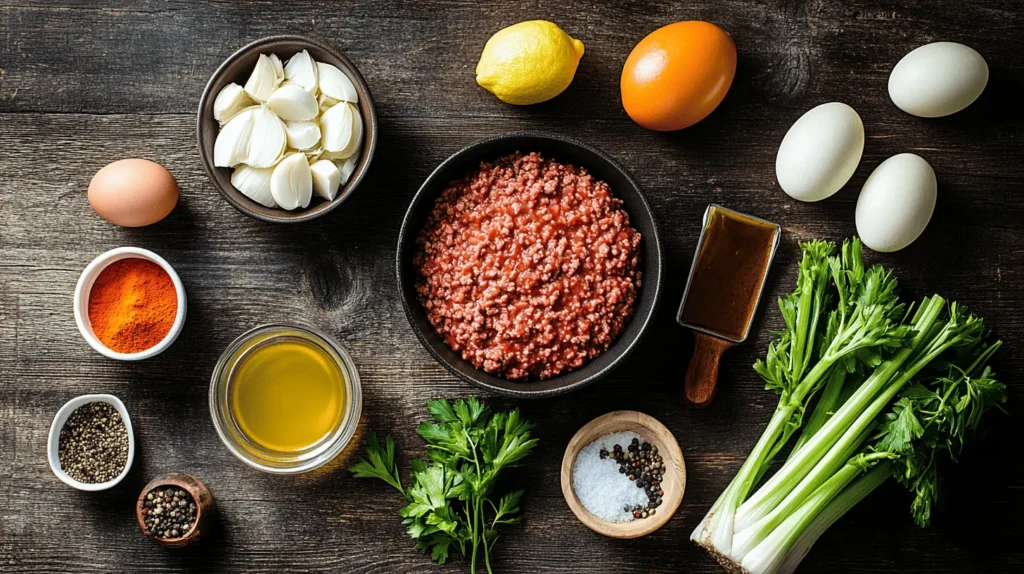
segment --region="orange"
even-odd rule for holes
[[[659,131],[671,131],[686,128],[704,119],[720,104],[731,86],[737,65],[737,54],[735,44],[730,35],[716,25],[701,21],[684,21],[667,25],[654,31],[637,44],[626,60],[621,77],[621,97],[626,112],[635,122],[648,129]]]

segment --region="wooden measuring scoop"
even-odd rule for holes
[[[717,383],[720,358],[726,350],[747,339],[766,279],[779,242],[781,230],[777,224],[711,204],[705,211],[702,229],[677,318],[679,324],[694,331],[694,349],[685,380],[684,401],[696,407],[703,407],[712,401]]]

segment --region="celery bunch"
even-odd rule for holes
[[[1005,386],[995,380],[987,363],[1001,343],[987,343],[982,321],[937,295],[926,298],[915,308],[908,309],[897,299],[895,277],[880,265],[865,269],[858,238],[837,247],[821,240],[804,244],[796,290],[778,303],[786,325],[753,368],[781,399],[763,434],[739,471],[690,537],[728,567],[758,573],[792,572],[820,535],[843,514],[890,477],[895,479],[913,493],[912,513],[917,524],[927,525],[938,490],[938,466],[944,458],[957,458],[966,435],[978,427],[985,411],[1005,400]],[[782,466],[757,489],[775,457],[801,431]],[[817,401],[805,426],[804,413],[815,397]]]

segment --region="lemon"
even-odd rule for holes
[[[522,22],[498,31],[486,43],[476,69],[477,83],[506,103],[518,105],[528,105],[552,99],[566,89],[572,81],[580,59],[584,53],[584,45],[580,40],[574,39],[552,22],[539,20]]]

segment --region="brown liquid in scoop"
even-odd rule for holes
[[[707,229],[696,258],[680,322],[704,329],[721,337],[737,341],[744,338],[756,308],[762,284],[772,253],[777,227],[773,225],[713,206],[708,213]]]

